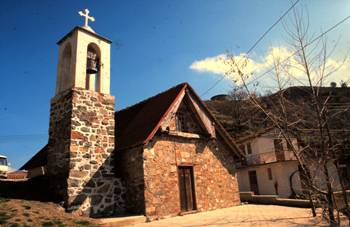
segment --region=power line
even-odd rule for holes
[[[252,51],[265,36],[281,21],[294,7],[300,0],[296,0],[293,5],[289,7],[289,9],[278,18],[278,20],[269,27],[255,42],[249,49],[247,52],[247,55]],[[219,84],[225,77],[226,76],[223,76],[219,79],[210,87],[204,92],[199,96],[201,97],[207,93]]]
[[[309,43],[304,46],[304,48],[305,48],[312,44],[319,39],[323,37],[323,36],[331,31],[343,23],[350,18],[350,15],[349,15],[325,31],[315,38]],[[251,84],[252,83],[266,75],[271,72],[274,68],[275,67],[271,67],[271,68],[263,73],[253,80],[247,83],[247,85]],[[285,59],[279,63],[283,63],[287,61],[292,57],[298,53],[301,49],[298,49]],[[290,75],[291,76],[296,79],[294,76]]]
[[[263,34],[253,45],[247,52],[247,55],[252,51],[265,36],[280,22],[294,7],[300,0],[297,0],[283,15],[279,17],[279,19],[266,30]]]

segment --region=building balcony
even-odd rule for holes
[[[241,163],[242,168],[244,166],[257,165],[283,161],[296,160],[296,159],[292,151],[286,150],[285,151],[275,152],[275,151],[260,153],[256,154],[246,155],[246,158],[245,163]]]

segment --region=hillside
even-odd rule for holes
[[[272,124],[263,112],[252,104],[247,100],[237,100],[226,98],[222,98],[205,101],[206,104],[212,112],[234,139],[248,134],[256,132]],[[282,91],[283,95],[287,102],[286,102],[291,120],[300,120],[298,127],[307,129],[311,129],[316,126],[312,123],[316,117],[315,113],[312,109],[311,89],[308,87],[299,87],[290,87]],[[319,96],[323,102],[328,97],[330,97],[327,106],[330,113],[336,113],[331,120],[331,124],[332,129],[350,129],[350,88],[346,87],[337,88],[327,87],[321,87],[318,91]],[[279,103],[279,92],[270,95],[259,97],[259,101],[265,108],[267,110],[273,113],[280,114],[281,110]]]

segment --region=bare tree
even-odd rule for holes
[[[342,146],[346,137],[339,136],[335,131],[343,128],[348,129],[348,124],[334,126],[333,122],[349,113],[349,108],[332,109],[333,97],[332,89],[323,87],[327,80],[337,69],[328,66],[328,60],[335,47],[330,52],[325,37],[321,36],[317,39],[309,38],[309,23],[302,11],[294,10],[293,18],[290,23],[284,23],[284,29],[289,39],[289,45],[292,55],[283,59],[279,56],[273,56],[273,80],[276,84],[277,92],[273,95],[264,98],[256,97],[251,90],[250,81],[252,80],[251,76],[244,73],[244,67],[248,64],[236,61],[234,57],[230,58],[231,73],[238,75],[243,88],[248,96],[248,100],[268,118],[271,124],[280,130],[280,135],[290,146],[301,168],[301,172],[308,189],[306,193],[312,205],[313,214],[316,215],[313,202],[316,197],[322,205],[331,225],[340,224],[339,211],[348,217],[350,226],[350,210],[344,183],[341,178],[339,163],[341,155],[345,152]],[[336,174],[340,180],[341,194],[345,202],[343,207],[337,207],[334,196],[334,179],[329,167],[332,163],[336,168]],[[303,85],[294,88],[300,91],[300,99],[291,96],[286,88],[294,83]],[[297,137],[302,145],[301,149],[295,148],[292,144],[292,137]],[[320,177],[324,183],[324,187],[320,182]],[[298,71],[298,77],[294,73]],[[336,219],[334,213],[338,214]]]
[[[248,93],[243,89],[239,87],[234,87],[229,94],[231,98],[231,103],[230,101],[232,124],[228,131],[229,131],[234,138],[240,137],[245,133],[251,133],[255,131],[260,129],[260,127],[266,123],[266,118],[260,118],[261,115],[257,107],[250,102]],[[256,92],[251,92],[250,96],[260,97]]]

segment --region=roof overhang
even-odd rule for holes
[[[75,32],[78,31],[80,31],[95,37],[106,42],[110,44],[112,43],[112,41],[102,36],[97,34],[82,27],[78,26],[77,26],[73,29],[67,34],[56,43],[59,45],[63,42]]]

